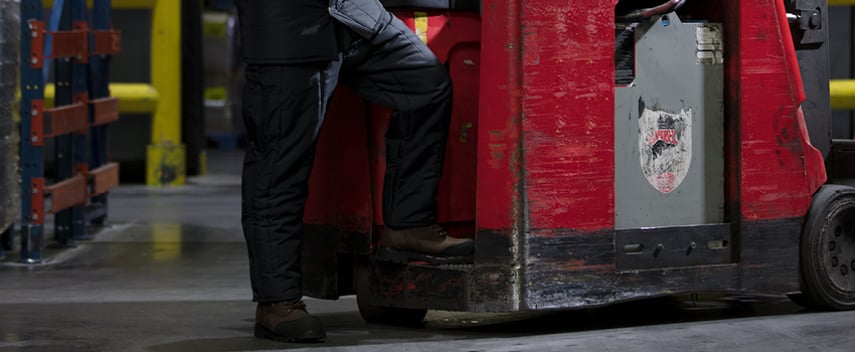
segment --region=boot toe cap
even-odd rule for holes
[[[474,241],[470,240],[466,240],[453,245],[446,248],[440,252],[438,256],[445,257],[459,257],[472,256],[474,253]]]

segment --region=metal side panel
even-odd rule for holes
[[[724,174],[723,59],[722,30],[719,24],[683,23],[675,15],[667,15],[645,23],[635,24],[635,78],[632,83],[616,89],[615,151],[616,225],[618,229],[717,223],[723,222],[724,194]]]
[[[822,152],[823,156],[828,157],[831,150],[832,132],[832,125],[829,84],[830,76],[830,51],[829,34],[830,28],[827,0],[792,0],[787,2],[787,9],[789,13],[799,15],[799,20],[792,24],[791,29],[793,35],[806,96],[806,100],[802,105],[810,137],[811,143]]]

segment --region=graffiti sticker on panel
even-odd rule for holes
[[[661,193],[672,193],[682,182],[688,173],[692,157],[692,109],[682,110],[678,113],[654,110],[644,107],[639,120],[639,146],[641,167],[645,176],[650,184]]]

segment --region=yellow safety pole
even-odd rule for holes
[[[833,109],[850,110],[855,109],[855,80],[830,80],[831,105]]]
[[[151,114],[156,111],[160,98],[160,94],[153,86],[143,83],[115,83],[110,85],[110,90],[111,96],[119,98],[119,112],[127,114]]]
[[[119,98],[119,112],[125,114],[153,114],[156,110],[159,98],[159,94],[155,88],[149,84],[143,83],[111,83],[109,87],[111,97]],[[44,97],[45,107],[49,108],[54,106],[55,87],[53,83],[45,85]]]
[[[147,151],[147,168],[146,183],[151,186],[171,186],[184,185],[186,178],[186,156],[185,148],[181,140],[181,1],[171,0],[155,0],[152,14],[151,57],[151,83],[159,94],[159,102],[152,118],[151,142]]]
[[[115,9],[149,9],[153,8],[155,3],[158,0],[113,0],[111,3],[111,7]],[[52,0],[43,0],[43,8],[52,8],[54,1]],[[93,1],[92,0],[88,0],[87,4],[91,9]]]

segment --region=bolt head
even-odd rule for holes
[[[839,259],[835,256],[833,256],[831,260],[831,263],[833,267],[837,267],[839,263],[838,260]]]
[[[817,29],[821,27],[822,25],[822,19],[820,14],[818,13],[813,13],[810,17],[810,19],[808,24],[810,29]]]

